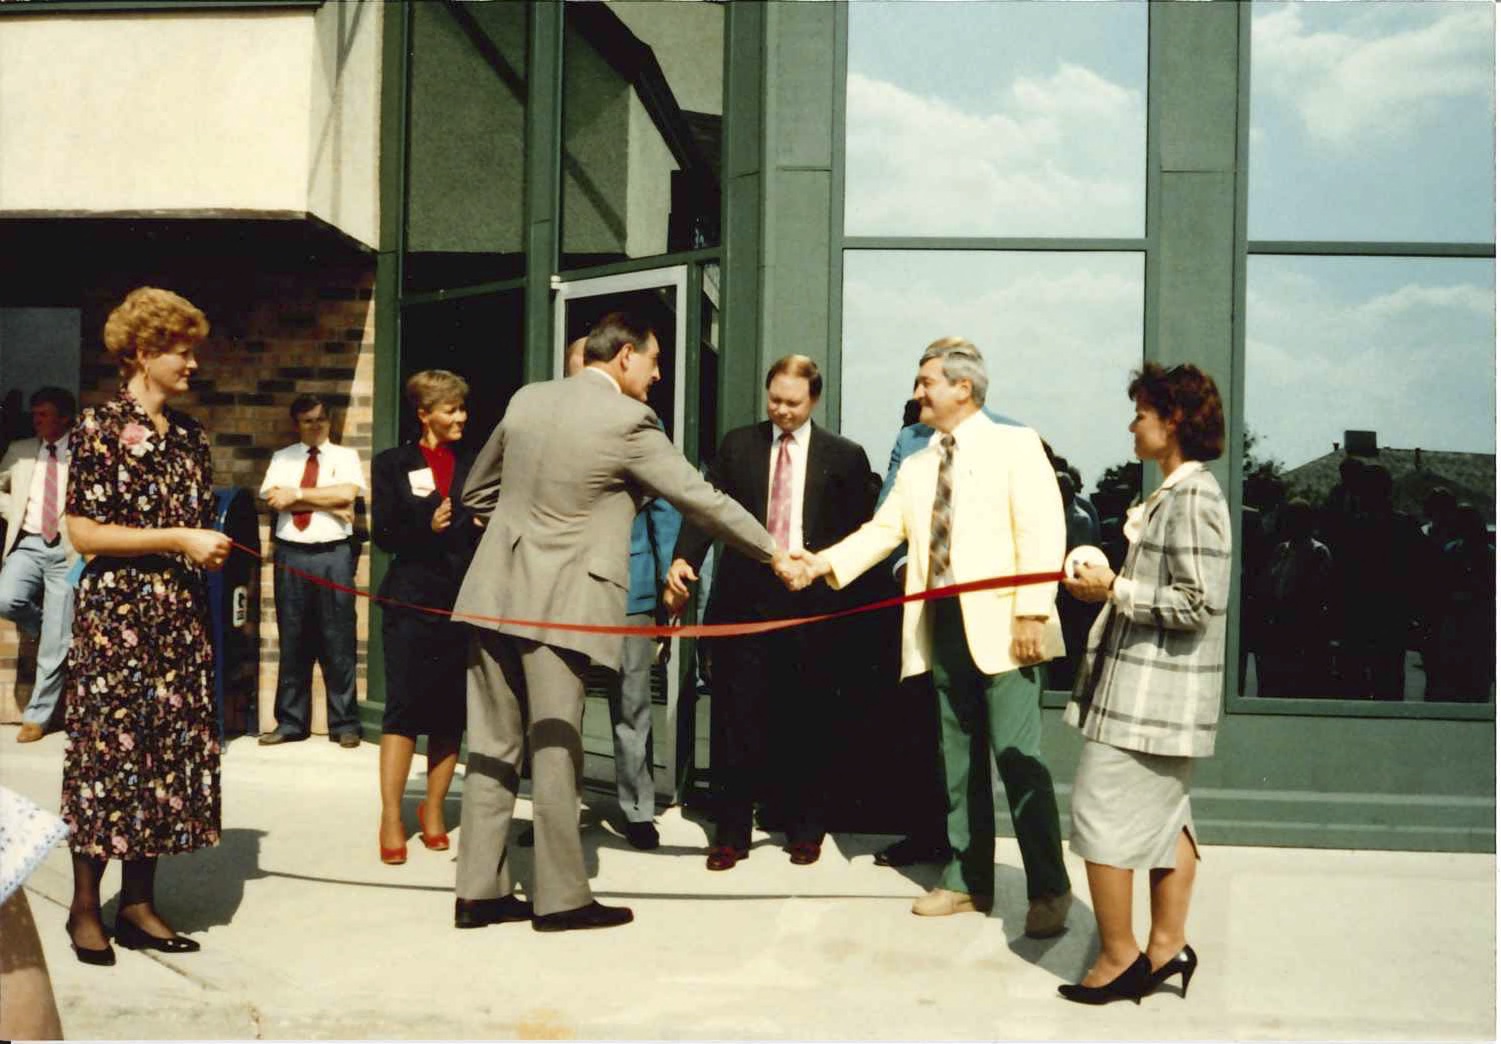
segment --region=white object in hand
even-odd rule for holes
[[[1074,548],[1067,553],[1064,565],[1064,573],[1070,579],[1075,579],[1080,566],[1090,565],[1095,566],[1108,567],[1109,563],[1106,555],[1100,548],[1090,545],[1081,545]]]

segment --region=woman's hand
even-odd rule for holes
[[[1074,597],[1086,603],[1098,603],[1106,601],[1109,597],[1116,575],[1108,566],[1090,565],[1079,565],[1076,570],[1076,576],[1072,579],[1065,577],[1062,581],[1062,586]]]
[[[185,529],[180,531],[180,550],[195,564],[211,571],[216,571],[222,567],[232,548],[231,540],[227,535],[213,530],[201,529]]]
[[[452,509],[451,498],[445,497],[440,503],[434,513],[430,524],[433,532],[441,534],[449,527],[452,521]]]

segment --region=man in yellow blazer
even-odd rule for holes
[[[1051,775],[1040,757],[1042,665],[1065,651],[1055,607],[1056,584],[1042,584],[907,604],[903,616],[902,677],[932,671],[939,700],[942,754],[948,805],[947,832],[952,854],[937,887],[914,903],[913,912],[927,917],[991,908],[994,890],[994,823],[990,820],[989,773],[983,768],[987,749],[995,755],[1021,851],[1028,887],[1027,935],[1040,939],[1063,932],[1072,895],[1062,855],[1058,814]],[[1055,476],[1034,430],[996,424],[981,412],[989,382],[981,354],[970,342],[948,337],[930,345],[921,357],[917,392],[922,421],[937,431],[930,445],[904,461],[891,492],[872,520],[844,540],[805,561],[805,581],[823,577],[836,589],[848,584],[905,541],[908,545],[907,593],[992,577],[1056,571],[1065,554],[1065,529]]]

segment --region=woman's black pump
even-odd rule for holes
[[[1080,984],[1066,984],[1058,986],[1058,991],[1065,999],[1079,1003],[1097,1005],[1105,1004],[1117,1000],[1132,1000],[1139,1004],[1143,995],[1149,991],[1152,978],[1150,966],[1145,954],[1141,954],[1130,966],[1112,981],[1102,986],[1091,987]]]

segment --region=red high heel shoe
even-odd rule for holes
[[[419,803],[418,810],[420,836],[423,844],[427,849],[437,851],[446,851],[451,847],[448,832],[433,835],[428,835],[422,827],[425,809],[425,801]]]
[[[390,865],[401,865],[407,861],[407,847],[404,841],[401,845],[393,848],[388,848],[384,846],[379,846],[380,859],[383,864]]]

